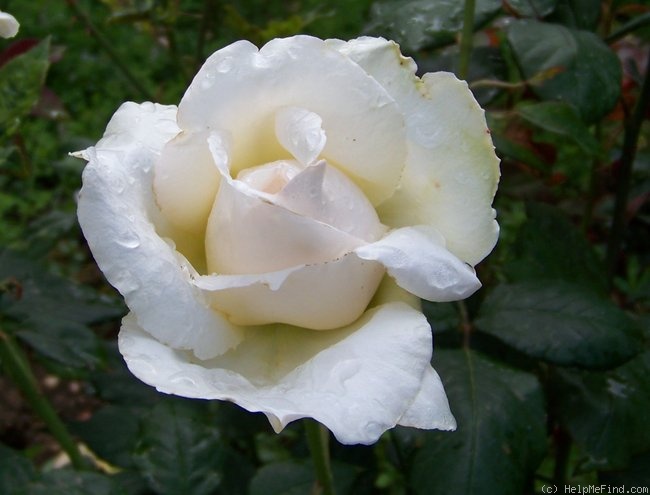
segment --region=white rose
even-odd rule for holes
[[[492,250],[499,232],[491,204],[500,173],[483,113],[464,83],[447,73],[430,73],[418,79],[414,62],[400,54],[397,44],[383,39],[361,38],[347,42],[299,36],[271,41],[260,50],[244,40],[219,50],[205,62],[178,107],[126,102],[114,115],[101,141],[79,155],[88,160],[79,201],[79,220],[94,256],[109,282],[123,294],[131,311],[124,319],[119,338],[120,350],[133,374],[163,392],[187,397],[233,401],[248,410],[264,412],[277,432],[296,418],[311,417],[326,425],[342,443],[371,443],[395,424],[424,428],[455,429],[455,424],[439,377],[431,366],[432,332],[414,296],[438,302],[465,298],[481,286],[472,267]]]
[[[11,38],[15,36],[18,32],[20,25],[14,16],[6,12],[0,11],[0,37],[5,38]]]

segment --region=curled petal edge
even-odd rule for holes
[[[424,226],[397,228],[379,241],[355,248],[354,253],[362,259],[378,261],[385,266],[388,273],[400,287],[424,299],[437,302],[446,302],[460,300],[468,297],[482,286],[473,268],[460,260],[444,247],[444,240],[432,227]]]
[[[402,303],[391,303],[370,310],[353,325],[329,332],[312,332],[280,325],[247,329],[245,339],[238,348],[213,360],[197,362],[190,353],[172,349],[162,344],[141,329],[132,314],[125,317],[118,341],[120,349],[132,373],[161,392],[193,398],[229,400],[252,412],[263,412],[277,432],[291,422],[304,417],[311,417],[328,427],[340,442],[346,444],[368,444],[376,442],[383,432],[401,422],[422,425],[443,424],[434,420],[424,419],[428,410],[435,413],[436,407],[421,406],[419,395],[430,388],[426,383],[431,351],[431,331],[425,317],[418,311]]]

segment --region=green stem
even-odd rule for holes
[[[650,25],[650,11],[640,15],[633,18],[616,31],[605,38],[605,42],[609,43],[613,43],[621,38],[634,31],[642,28],[646,26]]]
[[[601,165],[600,153],[599,156],[592,159],[590,166],[590,174],[587,199],[585,205],[582,223],[582,228],[583,234],[587,235],[592,219],[598,191],[598,176]],[[602,144],[602,127],[599,121],[595,127],[595,136],[598,142]]]
[[[111,43],[95,25],[87,13],[78,5],[77,0],[67,0],[68,4],[74,13],[85,25],[121,73],[129,82],[141,95],[145,100],[153,101],[154,99],[151,94],[146,88],[135,76],[113,48]]]
[[[76,469],[83,469],[87,466],[75,442],[58,415],[49,402],[39,389],[37,382],[26,357],[21,349],[11,336],[0,330],[0,360],[4,365],[8,374],[21,390],[33,409],[44,422],[49,430],[69,457],[71,462]]]
[[[472,48],[472,43],[474,23],[475,4],[475,0],[465,0],[463,22],[463,26],[460,43],[460,54],[458,75],[460,79],[467,79]]]
[[[462,334],[463,338],[463,349],[470,349],[470,342],[472,330],[472,325],[468,310],[465,301],[461,300],[457,302],[457,304],[460,320],[460,330]]]
[[[619,258],[619,254],[625,231],[626,214],[632,171],[637,148],[637,144],[642,123],[650,101],[650,53],[639,97],[631,115],[626,121],[624,139],[620,161],[620,169],[618,178],[614,213],[607,250],[607,270],[609,286],[612,286]]]
[[[316,477],[316,487],[314,492],[321,495],[334,495],[335,493],[329,455],[329,431],[322,425],[314,420],[306,419],[304,423],[308,443],[314,465]]]
[[[555,485],[561,489],[567,484],[571,446],[571,438],[565,430],[560,429],[556,432],[555,439],[555,460],[553,480]]]

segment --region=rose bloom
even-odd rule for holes
[[[0,37],[5,38],[10,38],[14,37],[18,33],[20,25],[14,16],[6,12],[0,11]]]
[[[233,401],[249,411],[262,411],[277,432],[296,419],[310,416],[328,427],[341,443],[372,443],[394,425],[449,430],[456,428],[440,378],[431,366],[432,330],[420,309],[419,300],[450,301],[465,298],[481,287],[472,267],[491,251],[499,234],[492,203],[500,173],[483,112],[464,83],[448,73],[428,73],[419,79],[413,59],[403,57],[394,41],[364,37],[347,42],[298,36],[270,41],[261,50],[242,40],[213,53],[198,73],[178,106],[126,103],[119,108],[97,145],[75,155],[88,159],[78,205],[79,221],[100,269],[124,297],[131,312],[123,320],[118,345],[132,374],[161,391],[186,397]]]

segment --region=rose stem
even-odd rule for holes
[[[313,420],[307,419],[304,422],[307,439],[316,474],[316,488],[315,492],[324,495],[334,495],[335,493],[329,455],[329,432],[326,427]]]
[[[5,366],[7,373],[21,390],[33,409],[44,422],[49,430],[69,457],[72,464],[76,469],[83,469],[87,466],[75,442],[60,418],[50,403],[39,389],[37,382],[26,357],[21,349],[11,336],[0,330],[0,360]]]
[[[470,59],[472,48],[472,42],[474,23],[475,0],[465,0],[464,10],[463,25],[460,42],[460,54],[458,74],[459,78],[464,80],[467,79]]]
[[[632,171],[637,148],[637,144],[640,131],[650,100],[650,52],[640,94],[631,116],[626,119],[624,138],[620,161],[614,213],[607,250],[606,262],[609,286],[612,286],[619,258],[619,253],[625,230],[626,214]]]
[[[94,24],[88,14],[78,5],[77,0],[67,0],[68,4],[78,18],[80,18],[99,44],[123,75],[136,90],[140,93],[142,97],[149,101],[155,101],[151,94],[141,82],[135,76],[113,48],[111,44]]]

